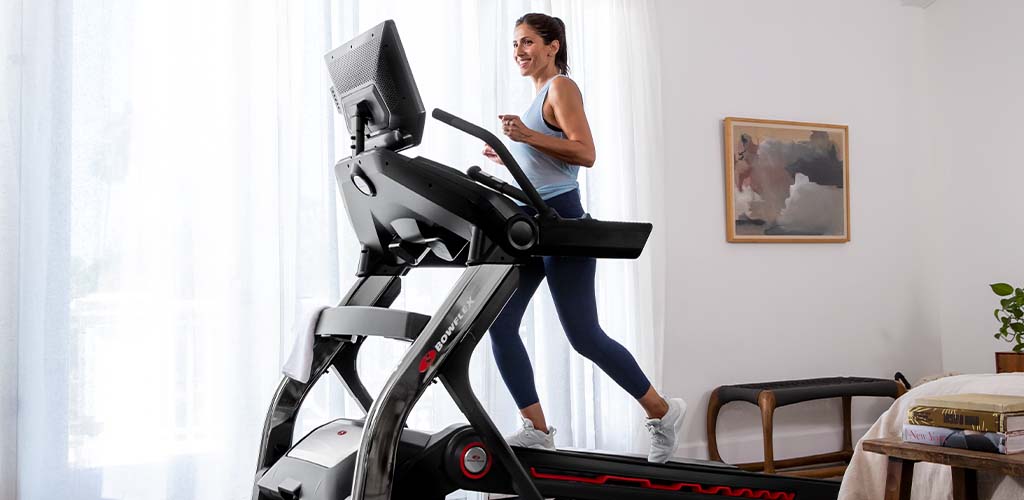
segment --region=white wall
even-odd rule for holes
[[[994,371],[993,351],[1009,351],[1010,344],[992,338],[998,326],[991,312],[999,303],[987,284],[1006,281],[1024,287],[1024,206],[1021,195],[1024,184],[1024,157],[1018,152],[1024,133],[1024,62],[1020,52],[1024,39],[1019,23],[1024,16],[1024,3],[1017,0],[940,0],[926,10],[928,50],[931,72],[933,125],[930,147],[934,148],[937,189],[928,201],[934,232],[930,242],[938,252],[938,282],[943,366],[946,370],[969,373]]]
[[[665,228],[668,246],[667,307],[663,392],[687,398],[691,408],[680,456],[706,457],[704,427],[707,398],[712,388],[724,384],[831,376],[869,376],[889,379],[898,369],[912,379],[942,371],[937,320],[921,282],[928,272],[920,237],[928,232],[933,218],[920,210],[921,201],[931,195],[921,180],[932,169],[927,152],[925,12],[892,0],[660,1],[666,135],[671,148],[665,174],[670,225]],[[850,133],[851,242],[844,244],[730,244],[726,242],[722,119],[727,116],[848,124]],[[776,412],[776,458],[839,449],[840,403],[834,399],[785,407]],[[755,406],[736,402],[724,408],[719,421],[719,441],[724,460],[734,462],[761,458],[760,420]],[[854,426],[861,434],[890,402],[872,398],[854,399]]]

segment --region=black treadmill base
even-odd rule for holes
[[[686,459],[660,464],[648,463],[645,457],[572,450],[555,451],[513,448],[516,457],[544,498],[587,500],[633,500],[741,498],[771,500],[835,500],[841,483],[833,481],[766,474],[746,471],[725,463]],[[477,435],[468,426],[460,432],[452,432],[444,467],[448,481],[457,489],[511,495],[516,494],[502,464],[496,460],[483,477],[469,478],[459,465],[463,457],[451,452],[477,440]]]

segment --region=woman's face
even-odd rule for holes
[[[542,37],[526,23],[522,23],[515,28],[513,44],[515,61],[518,66],[522,76],[528,76],[540,73],[548,66],[554,66],[554,55],[557,50],[557,44],[546,45]]]

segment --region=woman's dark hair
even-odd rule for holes
[[[540,13],[530,13],[523,16],[516,21],[515,26],[517,27],[522,24],[526,24],[540,35],[546,44],[550,44],[554,40],[559,40],[559,47],[558,51],[555,55],[555,64],[561,74],[568,75],[569,70],[565,29],[564,22],[559,18]]]

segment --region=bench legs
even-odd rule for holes
[[[897,457],[889,456],[885,486],[884,500],[910,500],[912,488],[915,461]],[[977,481],[977,470],[973,469],[951,466],[952,486],[952,500],[978,500]]]
[[[723,462],[718,449],[716,429],[718,416],[722,405],[719,398],[719,389],[715,388],[711,393],[708,405],[706,425],[707,439],[709,455],[709,459],[715,461]]]
[[[884,500],[910,500],[913,477],[914,465],[915,461],[905,460],[889,456],[888,461]]]
[[[770,388],[758,391],[757,402],[762,418],[764,461],[739,464],[734,465],[744,470],[774,473],[778,468],[790,475],[806,477],[830,477],[843,474],[853,454],[852,425],[852,396],[834,396],[842,398],[842,450],[834,452],[775,461],[773,445],[773,417],[777,403],[776,395]],[[721,386],[713,390],[708,401],[706,428],[709,460],[722,461],[717,441],[717,420],[723,403],[720,396],[720,389],[732,386]],[[796,471],[784,471],[789,468],[821,464],[839,463],[843,464]],[[907,390],[902,384],[896,384],[895,398],[902,396]]]
[[[848,462],[853,453],[852,432],[852,397],[842,397],[843,446],[841,451],[830,453],[784,460],[778,462],[774,460],[773,431],[773,420],[777,402],[773,391],[765,390],[758,394],[758,406],[760,410],[762,423],[764,460],[760,462],[736,464],[741,469],[775,474],[778,468],[795,467],[839,461]],[[707,412],[706,428],[709,460],[722,461],[717,441],[717,422],[722,405],[717,387],[710,395]],[[842,474],[845,469],[844,465],[822,469],[820,474],[813,470],[796,472],[791,474],[809,477],[829,477]]]
[[[760,408],[762,419],[764,462],[764,472],[770,474],[775,472],[775,467],[773,449],[773,416],[776,405],[776,400],[773,392],[765,390],[759,393],[758,398],[758,405]]]
[[[848,454],[851,458],[853,454],[852,435],[852,412],[851,408],[852,398],[851,396],[844,396],[842,399],[843,425],[843,439],[842,452]]]
[[[775,395],[770,391],[762,391],[758,397],[758,405],[761,411],[764,443],[764,455],[763,470],[767,473],[774,473],[775,469],[773,454],[773,443],[772,428],[773,416],[776,405]],[[710,395],[708,406],[706,423],[709,460],[723,461],[718,448],[716,430],[719,413],[722,406],[719,396],[719,391],[716,387]],[[761,464],[757,464],[757,471],[762,469]]]
[[[977,473],[976,469],[972,469],[957,467],[951,467],[952,479],[952,494],[953,500],[978,500]]]

